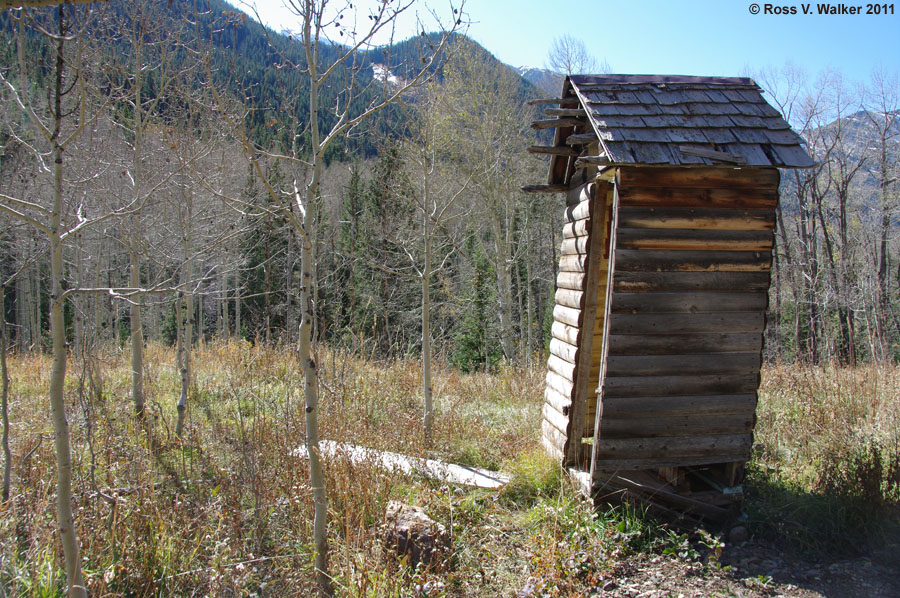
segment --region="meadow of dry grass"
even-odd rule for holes
[[[420,367],[413,359],[377,363],[321,348],[318,356],[322,388],[321,422],[323,438],[511,472],[515,480],[501,492],[457,488],[350,463],[338,457],[327,461],[332,569],[341,596],[445,596],[584,595],[607,584],[619,561],[635,554],[671,554],[683,559],[697,557],[684,534],[623,509],[598,514],[581,501],[538,447],[544,369],[540,366],[529,369],[504,367],[490,374],[462,374],[440,365],[435,372],[436,417],[432,450],[425,452],[421,430]],[[149,416],[144,426],[135,422],[129,399],[128,355],[111,347],[102,353],[103,393],[94,395],[76,360],[71,364],[67,386],[76,470],[77,522],[92,596],[312,596],[311,504],[306,463],[292,454],[303,443],[302,391],[298,367],[291,351],[232,341],[203,345],[195,355],[195,386],[183,441],[172,432],[179,381],[170,348],[150,344],[146,351]],[[895,519],[900,495],[900,368],[880,365],[838,370],[775,366],[764,369],[747,510],[759,533],[784,533],[782,505],[798,499],[807,511],[822,507],[819,496],[854,504],[828,533],[844,534],[860,515],[876,522]],[[55,469],[46,399],[49,358],[15,354],[11,359],[11,435],[13,454],[13,497],[0,514],[0,596],[60,596],[60,551],[54,524]],[[417,504],[450,529],[454,548],[449,568],[400,574],[383,555],[379,526],[389,499]],[[802,526],[811,521],[796,507],[790,514]],[[809,534],[787,534],[801,542],[826,537]]]

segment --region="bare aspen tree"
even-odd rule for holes
[[[855,318],[851,303],[851,266],[854,256],[854,249],[850,239],[851,197],[854,185],[865,167],[867,160],[866,152],[856,152],[853,147],[864,141],[857,131],[854,135],[850,116],[861,111],[861,99],[855,94],[848,94],[840,77],[836,75],[832,82],[828,100],[827,122],[820,122],[817,127],[826,141],[827,152],[822,175],[828,179],[825,186],[831,190],[827,201],[818,202],[817,210],[826,253],[830,284],[836,305],[839,340],[835,350],[838,361],[842,364],[856,365],[855,339]],[[837,224],[837,235],[834,239],[832,222]]]
[[[11,476],[11,453],[9,445],[9,386],[10,382],[7,364],[8,337],[5,307],[6,284],[0,286],[0,416],[2,416],[2,436],[1,442],[4,458],[3,477],[1,498],[3,503],[7,502],[10,496]]]
[[[448,126],[453,132],[453,153],[462,172],[472,179],[472,188],[477,192],[489,235],[481,241],[490,244],[485,253],[493,262],[497,292],[497,315],[500,331],[500,342],[505,359],[513,360],[517,357],[513,286],[513,268],[519,246],[516,229],[522,195],[518,183],[522,162],[516,157],[524,154],[530,135],[518,90],[517,74],[500,63],[486,67],[476,48],[465,40],[460,40],[444,70],[444,85],[447,89]]]
[[[49,391],[49,402],[54,430],[57,467],[57,523],[65,558],[66,576],[69,596],[86,596],[72,506],[72,464],[69,433],[64,396],[64,386],[67,354],[62,301],[64,273],[62,247],[65,238],[73,233],[63,220],[65,207],[64,170],[64,151],[87,123],[87,100],[77,58],[82,50],[79,38],[71,39],[74,31],[71,10],[61,5],[55,11],[55,34],[48,40],[53,46],[53,63],[48,106],[36,109],[27,95],[28,88],[26,60],[25,21],[34,17],[25,9],[14,15],[18,27],[18,86],[6,74],[2,73],[2,80],[47,146],[46,153],[52,161],[52,190],[49,207],[6,196],[0,196],[0,210],[27,222],[46,236],[50,245],[50,322],[53,358]],[[63,105],[71,100],[66,96],[77,89],[74,112],[80,116],[74,127],[66,126],[66,114],[73,114],[73,107]],[[67,52],[67,44],[72,40],[76,47],[72,53]]]
[[[327,149],[351,129],[396,101],[429,74],[451,31],[460,23],[459,8],[451,7],[453,24],[444,31],[423,64],[406,66],[414,70],[398,85],[372,78],[367,88],[381,85],[383,90],[370,103],[360,106],[356,100],[364,90],[360,86],[361,53],[378,43],[378,36],[391,33],[398,18],[412,6],[412,2],[381,1],[368,15],[357,15],[352,3],[333,5],[326,0],[286,0],[285,5],[298,21],[298,35],[304,59],[300,64],[292,62],[289,56],[279,56],[279,68],[303,72],[308,89],[301,100],[307,107],[304,116],[292,109],[289,136],[290,148],[257,148],[239,120],[229,115],[224,97],[216,91],[216,100],[233,134],[242,141],[255,173],[266,189],[278,214],[290,224],[300,248],[299,304],[301,315],[298,344],[298,355],[303,375],[307,449],[314,503],[314,543],[317,586],[320,596],[331,596],[334,592],[328,570],[327,497],[319,448],[318,413],[318,374],[312,351],[316,293],[314,288],[315,242],[314,218],[319,210],[320,194]],[[265,155],[282,160],[291,167],[289,186],[282,188],[267,176],[261,159]],[[321,105],[323,90],[336,85],[341,90],[336,105]],[[329,39],[329,32],[336,32],[345,44],[335,43]],[[289,106],[296,106],[296,90],[289,90]]]
[[[895,334],[900,334],[900,322],[893,310],[890,298],[889,283],[892,269],[889,252],[889,241],[894,225],[893,221],[898,205],[898,178],[900,174],[900,81],[896,72],[892,74],[877,70],[873,75],[867,99],[871,109],[866,112],[873,131],[873,137],[869,145],[874,175],[878,185],[878,196],[880,213],[874,250],[874,254],[877,258],[876,278],[877,282],[877,297],[875,303],[875,318],[878,355],[873,357],[880,360],[888,359],[889,333],[888,328],[892,326]]]
[[[554,38],[549,51],[547,62],[547,68],[553,71],[567,75],[574,74],[589,74],[608,73],[611,69],[605,61],[600,62],[589,52],[583,41],[568,34],[564,34]]]
[[[450,109],[444,87],[436,82],[432,82],[422,89],[423,96],[413,117],[412,133],[405,147],[404,157],[409,161],[415,196],[413,202],[418,212],[421,223],[421,259],[416,259],[411,251],[407,251],[421,286],[421,342],[423,377],[423,427],[426,446],[431,444],[434,415],[432,372],[433,349],[431,288],[435,272],[443,268],[455,248],[436,247],[436,230],[442,227],[448,220],[464,215],[466,211],[454,211],[454,206],[466,190],[469,181],[448,174],[442,156],[447,154],[451,137],[446,117]],[[440,261],[435,265],[435,257]]]
[[[0,71],[0,84],[5,87],[34,130],[36,142],[23,143],[32,150],[36,161],[49,165],[48,197],[43,200],[31,201],[0,193],[0,211],[29,226],[44,237],[49,247],[50,267],[49,321],[53,356],[48,396],[53,427],[57,467],[57,523],[65,560],[66,578],[69,596],[86,596],[72,502],[72,459],[64,390],[67,362],[66,331],[63,307],[70,298],[79,293],[102,294],[131,299],[155,290],[139,288],[88,288],[77,286],[65,278],[63,252],[79,234],[112,219],[121,220],[139,213],[154,189],[127,197],[120,203],[93,213],[66,175],[74,168],[65,158],[78,147],[77,140],[97,126],[110,101],[107,93],[96,93],[101,88],[113,95],[118,93],[114,83],[93,81],[104,74],[86,69],[91,62],[88,52],[92,49],[84,32],[96,25],[94,9],[63,4],[47,13],[23,9],[9,13],[16,23],[18,52],[17,72]],[[46,103],[42,104],[30,96],[28,61],[26,57],[26,24],[41,34],[51,51],[52,64]]]

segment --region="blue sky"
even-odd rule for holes
[[[773,4],[796,9],[797,15],[764,14],[765,2],[759,2],[760,14],[751,14],[749,6],[757,0],[578,0],[469,0],[464,8],[471,22],[467,33],[501,60],[513,66],[543,66],[553,38],[567,33],[583,41],[590,52],[610,65],[612,72],[725,76],[743,75],[771,67],[780,68],[789,62],[803,68],[812,78],[829,67],[839,70],[847,80],[866,80],[875,67],[895,72],[900,66],[900,2],[896,3],[893,15],[818,15],[816,2],[807,2],[812,14],[802,14],[803,3],[783,0]],[[265,20],[283,25],[290,20],[277,12],[282,0],[256,0]],[[410,12],[397,37],[413,35],[415,25]],[[446,5],[443,1],[429,0],[428,6],[440,13]],[[358,5],[365,6],[369,0],[359,0]],[[866,11],[866,3],[847,5],[860,6]],[[416,7],[424,15],[424,4]]]

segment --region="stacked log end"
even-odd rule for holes
[[[569,192],[565,213],[566,221],[561,245],[556,297],[551,335],[543,412],[542,441],[549,454],[563,462],[567,461],[567,454],[571,452],[572,443],[580,444],[581,440],[579,433],[572,430],[572,407],[576,397],[576,376],[579,360],[579,349],[582,339],[581,327],[584,321],[585,295],[585,284],[588,268],[591,233],[592,200],[596,189],[592,184],[575,188]]]

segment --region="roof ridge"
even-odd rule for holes
[[[743,85],[759,87],[753,79],[746,77],[719,77],[674,75],[597,74],[599,75],[587,74],[581,75],[573,74],[568,77],[574,85],[578,86],[604,84],[693,84],[720,85]]]

